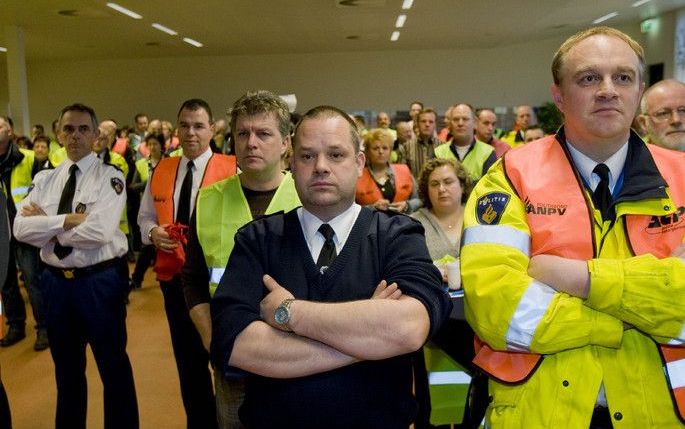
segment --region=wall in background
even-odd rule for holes
[[[47,127],[64,105],[78,101],[94,107],[100,119],[111,118],[122,124],[131,124],[134,113],[144,112],[153,117],[174,120],[179,104],[187,98],[198,97],[207,99],[218,118],[234,100],[248,89],[269,89],[281,94],[294,93],[298,96],[298,112],[320,104],[332,104],[349,111],[362,110],[406,110],[411,100],[418,99],[442,113],[446,107],[457,102],[467,102],[477,106],[514,106],[520,104],[539,105],[550,100],[549,87],[551,81],[550,64],[553,53],[568,35],[562,34],[557,38],[531,41],[527,43],[491,49],[473,50],[464,49],[276,55],[103,60],[93,61],[35,61],[27,64],[31,123],[42,123]],[[621,28],[646,46],[648,63],[664,62],[666,77],[673,76],[673,36],[675,17],[674,12],[661,17],[661,31],[646,36],[640,33],[638,22]],[[6,84],[0,87],[0,113],[6,113],[8,98]],[[7,81],[6,63],[0,64],[0,81]]]

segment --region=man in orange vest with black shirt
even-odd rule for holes
[[[204,100],[192,99],[183,103],[178,114],[178,127],[183,156],[164,159],[157,165],[145,190],[138,219],[144,244],[153,244],[157,249],[155,268],[164,298],[166,314],[169,324],[173,348],[180,380],[182,397],[186,412],[188,428],[217,428],[216,412],[211,375],[208,367],[209,359],[200,337],[189,316],[182,290],[180,272],[185,256],[185,241],[184,230],[188,225],[199,189],[236,173],[236,157],[211,153],[210,142],[214,133],[211,109]]]
[[[465,209],[461,270],[466,300],[465,315],[479,337],[474,363],[488,373],[490,401],[486,417],[488,427],[659,428],[681,428],[685,419],[685,326],[685,155],[644,143],[630,128],[643,90],[644,56],[641,46],[623,32],[607,27],[596,27],[580,32],[563,43],[554,57],[552,95],[566,122],[558,133],[509,151],[477,184]]]

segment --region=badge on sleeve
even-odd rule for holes
[[[86,209],[86,205],[82,203],[80,203],[76,206],[75,211],[75,212],[80,214],[85,213]]]
[[[479,223],[485,225],[493,225],[498,224],[501,219],[503,213],[510,200],[510,195],[499,192],[493,192],[484,195],[479,198],[476,205],[476,216]]]
[[[112,187],[115,191],[117,194],[121,194],[124,188],[124,185],[121,179],[114,177],[116,178],[111,178],[110,182]]]

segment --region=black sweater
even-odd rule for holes
[[[214,364],[229,376],[238,372],[227,365],[236,336],[251,323],[260,319],[259,304],[266,292],[262,282],[263,273],[269,274],[298,299],[323,302],[336,302],[369,299],[378,283],[384,279],[389,283],[396,282],[404,294],[416,298],[425,305],[431,320],[430,335],[436,332],[451,310],[451,301],[441,289],[441,278],[428,255],[421,225],[408,217],[383,213],[362,208],[343,249],[323,275],[319,272],[306,244],[296,211],[270,216],[248,224],[236,234],[235,247],[228,262],[227,270],[211,303],[213,328],[212,353]],[[335,370],[300,378],[280,380],[252,375],[247,378],[246,398],[240,413],[241,420],[248,428],[271,427],[342,427],[407,428],[414,418],[416,407],[412,394],[412,374],[409,354],[379,361],[366,361]]]

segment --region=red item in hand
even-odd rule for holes
[[[180,272],[185,260],[185,252],[184,248],[187,243],[187,236],[188,226],[178,223],[165,226],[165,230],[171,239],[179,242],[181,245],[177,246],[172,253],[164,252],[158,250],[154,270],[157,275],[157,280],[162,281],[169,281]]]

